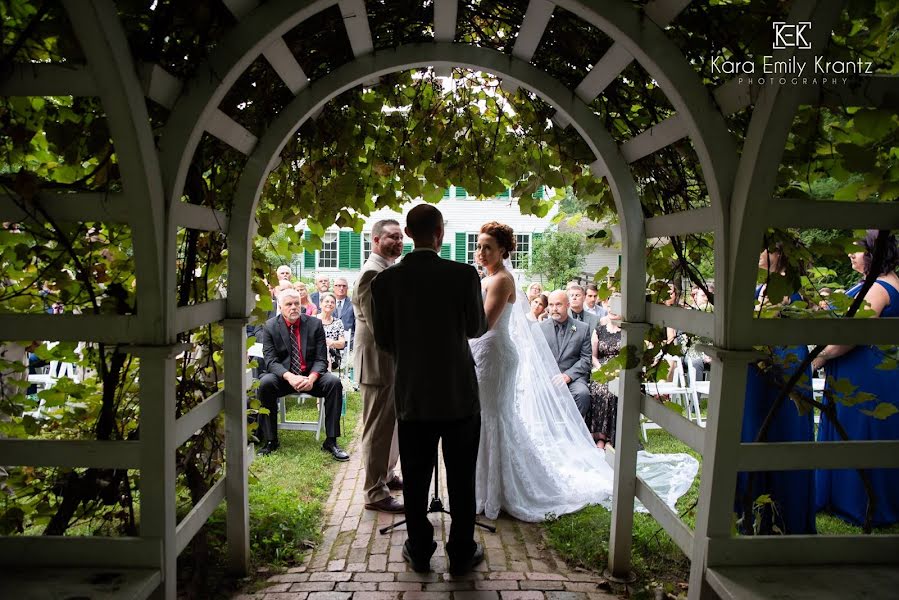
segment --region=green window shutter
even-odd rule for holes
[[[456,186],[455,191],[455,197],[458,198],[466,198],[468,195],[467,191],[465,188]]]
[[[443,199],[447,199],[450,198],[450,189],[448,188],[446,188],[443,193],[442,197]]]
[[[349,269],[359,269],[361,266],[361,239],[362,237],[360,233],[353,232],[349,232],[349,254],[350,252],[349,265]]]
[[[445,243],[441,245],[440,253],[440,257],[447,260],[451,259],[451,251],[449,243]]]
[[[541,185],[533,195],[532,193],[532,197],[536,199],[543,199],[545,196],[545,186]]]
[[[310,269],[314,270],[316,268],[315,259],[315,255],[314,251],[304,250],[304,257],[303,261],[304,269]],[[306,240],[310,239],[311,235],[310,231],[306,230],[304,233],[304,239]]]
[[[455,235],[455,261],[460,262],[466,262],[466,233],[462,232],[457,232]]]
[[[402,255],[404,256],[412,251],[413,247],[414,246],[410,243],[404,243],[403,246]]]
[[[338,268],[345,269],[350,268],[350,246],[349,237],[351,232],[347,231],[339,231],[338,240]]]
[[[511,188],[507,188],[506,190],[497,195],[497,198],[504,199],[511,198]]]

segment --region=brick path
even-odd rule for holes
[[[439,545],[431,561],[432,573],[420,574],[413,572],[402,559],[401,553],[406,534],[404,525],[383,536],[377,530],[403,517],[365,510],[363,506],[361,452],[355,447],[350,461],[341,465],[325,509],[326,519],[322,542],[306,559],[303,566],[292,568],[286,573],[270,577],[268,588],[255,593],[236,596],[234,600],[448,600],[610,600],[618,596],[599,590],[598,583],[603,580],[597,574],[573,571],[544,544],[540,525],[523,523],[502,515],[496,522],[485,521],[498,527],[495,535],[476,527],[477,540],[485,547],[486,559],[472,574],[459,578],[448,575],[444,546],[449,526],[449,515],[430,514]],[[445,505],[447,501],[445,482],[441,481],[441,494]]]

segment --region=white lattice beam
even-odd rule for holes
[[[748,84],[738,78],[734,78],[729,80],[714,90],[713,96],[722,114],[728,116],[734,114],[755,103],[760,91],[759,87],[753,84]]]
[[[176,331],[180,333],[190,331],[209,324],[221,321],[225,318],[225,299],[216,299],[207,302],[178,308],[176,312]]]
[[[263,53],[266,59],[289,89],[295,95],[309,84],[309,79],[284,41],[280,38],[272,43]]]
[[[575,93],[585,102],[590,103],[623,72],[634,59],[633,55],[621,44],[616,42],[612,46],[575,89]],[[691,0],[656,0],[648,3],[644,10],[649,18],[655,22],[659,27],[664,28],[689,4]]]
[[[647,302],[646,307],[648,323],[670,327],[680,331],[684,331],[708,338],[712,338],[714,330],[714,314],[709,312],[693,310],[678,306],[670,306]]]
[[[434,37],[436,42],[453,42],[456,34],[458,5],[458,0],[434,0]]]
[[[129,315],[64,314],[60,315],[6,313],[0,315],[0,336],[5,340],[82,341],[113,343],[124,343],[136,339],[140,325],[137,317]]]
[[[700,208],[647,218],[645,222],[645,230],[647,238],[672,237],[714,231],[714,210],[710,207],[702,207]]]
[[[644,7],[644,11],[647,16],[661,28],[665,28],[690,4],[691,0],[650,0]]]
[[[458,6],[458,0],[434,0],[434,37],[436,42],[445,42],[450,43],[454,41],[456,33]],[[449,77],[452,72],[451,68],[446,67],[434,68],[435,75],[445,77]]]
[[[64,0],[63,4],[97,86],[109,127],[122,177],[122,185],[128,201],[129,219],[133,234],[138,299],[141,309],[141,331],[129,341],[159,339],[164,336],[165,315],[164,282],[169,273],[163,260],[166,241],[165,218],[165,199],[156,141],[147,109],[145,97],[127,38],[112,0]]]
[[[621,152],[627,162],[632,163],[661,149],[687,136],[686,124],[678,115],[674,115],[642,132],[633,138],[624,142],[621,146]]]
[[[524,19],[518,33],[512,52],[513,56],[525,62],[530,62],[537,49],[554,11],[555,4],[546,0],[530,0]]]
[[[20,222],[31,217],[43,222],[45,221],[37,207],[38,206],[46,212],[57,222],[82,222],[97,221],[109,223],[129,223],[129,206],[123,194],[90,192],[84,193],[67,193],[42,190],[23,211],[7,194],[0,195],[0,221],[11,222]]]
[[[338,4],[350,42],[353,54],[356,57],[371,53],[373,49],[373,42],[364,0],[339,0]]]
[[[9,73],[0,79],[0,96],[99,96],[99,89],[91,70],[81,65],[37,63],[14,63]]]
[[[237,150],[246,155],[251,153],[257,142],[257,137],[219,109],[216,109],[211,116],[206,126],[207,132]]]
[[[259,0],[222,0],[225,5],[235,18],[240,21],[255,9],[259,4]]]
[[[615,44],[604,54],[575,89],[577,96],[587,103],[591,102],[602,93],[605,88],[614,81],[633,60],[633,56],[620,44]]]
[[[859,202],[789,198],[776,198],[771,202],[775,209],[770,212],[770,225],[776,227],[860,229],[899,229],[899,202]]]
[[[172,222],[177,226],[196,230],[222,232],[227,233],[229,221],[228,217],[224,212],[208,207],[181,202],[174,205],[174,213],[171,218]]]
[[[159,65],[155,64],[144,64],[141,68],[141,80],[145,96],[163,106],[171,110],[182,91],[182,82],[176,77],[168,72]]]
[[[262,53],[263,55],[294,96],[309,83],[309,79],[282,37],[277,37]],[[244,18],[258,6],[258,0],[224,0],[225,5],[238,21]]]

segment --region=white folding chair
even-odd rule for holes
[[[305,431],[314,431],[317,442],[320,438],[321,430],[324,424],[325,412],[323,399],[315,397],[305,393],[293,393],[279,398],[279,407],[278,430]],[[295,398],[299,405],[309,398],[315,400],[317,404],[318,414],[318,421],[296,421],[287,419],[286,408],[287,401]]]
[[[696,419],[697,423],[702,425],[699,407],[698,398],[687,383],[681,357],[677,356],[671,356],[663,359],[672,359],[674,363],[674,369],[672,381],[660,381],[644,383],[644,393],[657,396],[667,395],[671,400],[680,404],[684,408],[688,419]],[[659,426],[644,416],[641,416],[641,430],[644,440],[647,441],[647,429],[659,429]]]

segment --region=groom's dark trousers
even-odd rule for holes
[[[427,517],[428,494],[438,443],[442,439],[452,522],[446,551],[451,564],[464,565],[470,560],[476,548],[473,536],[475,509],[475,474],[480,428],[480,407],[476,374],[468,340],[483,334],[487,327],[478,276],[473,266],[442,259],[435,251],[415,249],[398,264],[384,270],[372,280],[374,340],[385,351],[393,355],[395,363],[395,396],[400,456],[404,478],[404,503],[407,520],[408,548],[414,564],[427,565],[434,550],[433,529]]]
[[[428,498],[439,440],[443,442],[443,454],[452,520],[446,551],[450,562],[463,561],[475,551],[474,535],[476,502],[475,497],[475,477],[481,419],[479,413],[465,418],[446,422],[398,421],[399,450],[404,481],[404,501],[411,555],[417,559],[427,560],[432,553],[433,528],[427,516]]]

